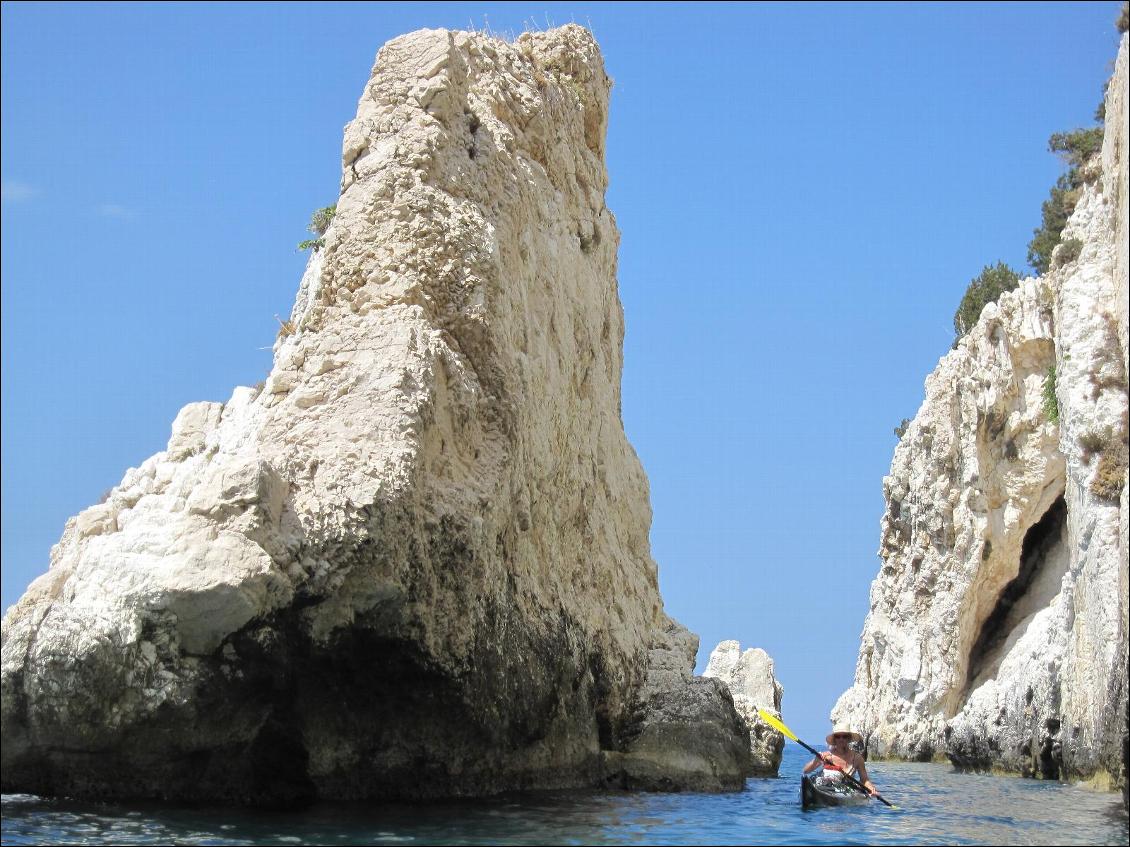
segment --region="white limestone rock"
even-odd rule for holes
[[[719,643],[710,655],[704,677],[720,679],[732,695],[739,714],[745,722],[750,731],[751,776],[774,776],[778,774],[784,746],[784,736],[759,717],[758,710],[763,709],[780,719],[783,688],[775,678],[773,661],[762,648],[750,648],[742,652],[738,640],[728,640]]]
[[[69,522],[50,565],[3,621],[3,789],[97,797],[154,797],[284,804],[315,797],[421,797],[596,784],[604,774],[602,754],[626,750],[625,725],[637,725],[652,645],[668,637],[648,536],[651,517],[647,481],[619,417],[624,322],[615,279],[618,232],[605,200],[604,142],[610,84],[592,35],[573,25],[504,42],[477,34],[423,29],[382,47],[343,142],[341,193],[323,247],[312,254],[263,390],[237,388],[228,403],[192,403],[177,416],[167,450],[128,471],[105,503]],[[739,753],[715,756],[711,779],[695,777],[696,788],[736,787],[745,764]]]
[[[1062,237],[1080,239],[1083,248],[1074,261],[1059,257],[1045,278],[1027,280],[984,310],[977,324],[926,380],[926,400],[900,441],[883,488],[888,507],[882,521],[881,571],[873,584],[854,685],[839,699],[832,717],[862,727],[872,754],[927,759],[945,754],[961,768],[996,768],[1051,778],[1089,778],[1126,787],[1127,695],[1127,491],[1125,471],[1127,427],[1127,36],[1123,34],[1114,78],[1109,86],[1101,178],[1086,187]],[[1044,409],[1053,366],[1058,421]],[[1114,486],[1099,484],[1120,461],[1123,478]]]
[[[172,426],[172,433],[166,449],[166,454],[169,460],[178,461],[200,452],[205,448],[207,436],[218,428],[223,410],[223,403],[199,402],[187,405],[178,414]]]

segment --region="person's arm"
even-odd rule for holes
[[[879,796],[878,790],[870,780],[867,772],[865,763],[861,755],[856,752],[856,768],[859,774],[859,780],[864,786],[870,792],[872,796]]]
[[[802,773],[806,774],[819,767],[823,766],[823,755],[818,755],[804,766]]]

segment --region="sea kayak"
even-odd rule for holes
[[[846,783],[836,783],[824,780],[818,781],[802,775],[801,782],[801,802],[804,809],[832,806],[856,806],[868,804],[871,797]]]

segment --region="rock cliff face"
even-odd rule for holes
[[[1076,259],[1061,245],[1052,269],[1044,278],[1027,280],[984,310],[978,323],[927,379],[925,401],[902,439],[883,487],[888,508],[882,522],[882,570],[873,584],[854,686],[838,701],[833,717],[862,727],[874,754],[927,759],[945,754],[960,767],[1000,769],[1051,778],[1088,777],[1125,787],[1127,730],[1127,109],[1127,38],[1124,34],[1107,100],[1101,176],[1086,188],[1062,238],[1082,242]]]
[[[610,83],[588,31],[570,26],[505,42],[474,34],[420,30],[383,47],[344,139],[341,192],[334,220],[308,266],[263,389],[237,388],[228,403],[193,403],[178,414],[167,449],[128,472],[106,500],[69,521],[47,570],[4,618],[2,784],[5,791],[283,803],[312,797],[422,797],[619,781],[647,723],[667,730],[677,746],[693,743],[688,727],[709,728],[718,742],[708,751],[671,747],[684,761],[659,775],[667,787],[738,788],[744,774],[745,738],[724,689],[691,679],[693,652],[671,684],[694,690],[676,711],[652,715],[646,684],[657,649],[689,635],[664,615],[648,540],[651,515],[646,477],[623,431],[620,414],[623,317],[616,286],[618,231],[605,202],[604,144]]]
[[[784,746],[784,736],[764,722],[758,714],[758,709],[765,709],[780,719],[783,688],[775,677],[773,660],[761,648],[750,648],[742,653],[738,640],[727,640],[719,643],[711,654],[703,677],[721,679],[733,697],[736,707],[750,731],[751,776],[774,776],[778,774]]]

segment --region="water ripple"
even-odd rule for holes
[[[1013,845],[1126,844],[1130,830],[1118,795],[1098,793],[1077,786],[989,776],[955,774],[946,765],[875,763],[869,770],[897,811],[881,805],[803,812],[799,805],[798,771],[806,758],[790,747],[779,780],[749,780],[744,792],[729,794],[606,794],[566,792],[422,806],[325,804],[296,813],[271,813],[225,808],[183,808],[154,805],[86,804],[22,794],[3,795],[0,843],[15,845],[51,843],[124,845],[166,843],[222,845],[389,844],[647,844],[670,845],[701,844],[1008,844]]]

